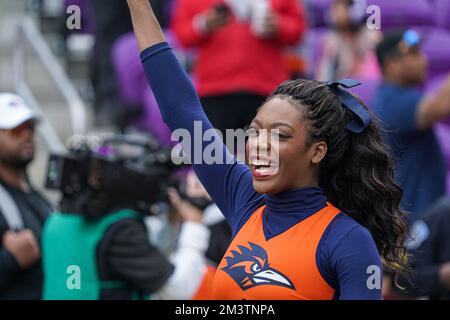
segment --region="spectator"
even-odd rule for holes
[[[376,59],[375,50],[376,45],[381,39],[381,33],[377,30],[370,30],[366,27],[365,22],[367,4],[365,0],[335,0],[332,4],[330,11],[330,23],[333,28],[324,36],[322,54],[316,75],[316,79],[321,80],[336,80],[344,78],[368,78],[380,79],[381,73]]]
[[[406,287],[405,293],[410,297],[427,297],[431,299],[450,299],[450,198],[443,198],[431,208],[423,218],[423,220],[417,220],[411,230],[411,240],[407,245],[411,258],[410,260],[413,271],[409,280],[402,279],[401,285]]]
[[[215,128],[225,134],[225,130],[242,128],[249,124],[257,109],[263,102],[268,94],[281,82],[289,78],[288,71],[282,68],[284,50],[287,46],[296,45],[306,30],[306,22],[303,9],[297,0],[252,1],[248,0],[229,1],[213,0],[179,0],[176,4],[173,19],[173,29],[180,42],[187,48],[198,48],[199,54],[194,71],[198,81],[197,87],[204,109]]]
[[[383,73],[383,82],[378,89],[373,102],[373,107],[387,130],[386,139],[397,161],[395,172],[396,179],[404,191],[402,203],[402,209],[411,213],[411,223],[419,218],[438,199],[445,194],[445,169],[443,157],[433,130],[433,124],[450,116],[450,76],[437,93],[424,96],[414,87],[423,83],[426,78],[427,60],[420,48],[420,38],[416,32],[410,30],[405,32],[401,31],[388,34],[377,48],[377,54]]]
[[[139,214],[128,209],[123,209],[114,213],[108,214],[94,220],[87,218],[83,213],[52,215],[45,227],[43,259],[45,280],[44,300],[109,300],[154,299],[191,299],[198,295],[204,282],[208,283],[212,272],[206,265],[204,256],[209,240],[209,230],[201,224],[201,214],[183,203],[185,218],[178,242],[178,246],[170,261],[154,246],[149,242],[147,230]],[[87,278],[81,284],[81,290],[69,290],[66,286],[67,274],[54,271],[68,268],[72,264],[78,265]]]
[[[203,223],[209,228],[211,235],[208,248],[205,255],[208,260],[217,266],[222,259],[230,243],[232,234],[231,229],[219,208],[214,204],[193,170],[188,172],[185,183],[180,186],[183,198],[189,200],[201,210],[203,215]],[[167,211],[167,214],[155,217],[147,218],[148,226],[151,230],[150,234],[153,242],[162,251],[169,255],[175,251],[176,247],[176,243],[180,230],[180,226],[182,222],[181,215],[177,212],[177,208],[170,206]]]
[[[203,212],[176,196],[170,196],[173,205],[182,218],[176,249],[169,259],[149,241],[149,235],[143,221],[146,210],[137,211],[139,207],[134,200],[121,198],[109,191],[104,193],[101,186],[96,192],[89,186],[74,195],[64,195],[61,204],[61,212],[52,214],[46,222],[42,236],[44,280],[44,291],[43,298],[47,300],[113,300],[136,299],[194,299],[206,298],[213,292],[210,288],[215,269],[206,264],[205,253],[208,246],[210,231],[202,224]],[[82,274],[79,280],[79,290],[72,290],[66,284],[69,279],[65,272],[59,272],[73,266],[77,266]],[[137,161],[132,154],[121,159],[123,165],[129,166],[131,161]],[[98,178],[97,183],[103,187],[103,178]],[[131,175],[121,176],[125,179],[133,179]],[[95,173],[88,179],[97,179]],[[78,280],[74,279],[73,286],[77,285]],[[129,185],[130,181],[121,180]]]
[[[187,175],[186,182],[186,196],[199,206],[203,211],[203,222],[211,231],[209,246],[205,254],[208,260],[218,265],[222,259],[231,241],[232,233],[231,228],[220,210],[215,203],[214,203],[202,184],[193,170]]]
[[[207,259],[208,259],[217,265],[219,265],[231,242],[232,236],[232,231],[228,223],[219,208],[214,204],[206,209],[204,213],[204,218],[203,222],[207,225],[211,232],[211,236],[208,249],[207,248],[206,255]]]
[[[117,88],[118,84],[113,70],[111,53],[113,45],[118,38],[132,30],[131,20],[127,8],[126,1],[120,0],[109,0],[105,7],[105,0],[89,0],[95,22],[95,42],[94,55],[92,63],[91,77],[94,88],[95,94],[94,108],[95,112],[95,124],[101,126],[115,126],[121,128],[127,127],[129,121],[139,113],[137,106],[129,106],[137,109],[126,108],[120,101]],[[172,0],[149,0],[156,9],[159,21],[164,26],[169,23],[169,16],[172,4]]]
[[[26,168],[33,159],[34,153],[34,132],[36,121],[36,115],[27,107],[22,99],[12,94],[0,94],[0,236],[2,240],[0,251],[0,299],[41,299],[43,277],[40,262],[40,241],[42,226],[51,209],[49,203],[37,192],[33,188],[27,178]]]

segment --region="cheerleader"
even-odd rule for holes
[[[392,162],[381,140],[376,120],[361,103],[345,89],[359,84],[354,81],[327,83],[309,80],[296,80],[282,83],[260,108],[250,126],[258,148],[248,148],[249,166],[235,159],[222,143],[223,162],[214,164],[194,163],[194,168],[203,185],[224,214],[233,230],[233,239],[216,273],[214,281],[214,298],[219,299],[381,299],[382,260],[386,268],[406,269],[403,246],[406,229],[403,212],[399,208],[402,192],[393,179]],[[204,113],[194,88],[169,47],[147,0],[128,0],[137,39],[142,51],[141,58],[150,84],[155,94],[164,120],[173,131],[179,128],[187,130],[194,136],[194,121],[201,121],[203,132],[212,128]],[[277,158],[263,158],[257,149],[266,149]],[[260,138],[265,129],[271,139]],[[188,155],[194,155],[194,142],[191,150],[185,150]],[[214,141],[223,143],[217,133]],[[211,142],[203,141],[203,149]]]

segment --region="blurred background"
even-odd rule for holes
[[[63,144],[71,134],[97,130],[125,130],[130,128],[150,132],[166,144],[170,140],[163,124],[157,123],[160,118],[152,114],[154,101],[151,92],[147,88],[137,54],[137,48],[131,33],[131,25],[125,1],[118,0],[102,1],[76,0],[0,0],[0,91],[26,91],[29,100],[44,113],[48,121],[39,153],[32,170],[32,177],[38,186],[42,184],[42,167],[46,162],[46,142],[57,140]],[[429,60],[428,77],[424,90],[430,90],[438,86],[450,69],[450,12],[448,0],[425,0],[403,1],[371,0],[361,9],[356,8],[354,15],[366,16],[366,8],[373,4],[381,8],[380,30],[371,30],[354,42],[361,42],[359,49],[373,53],[375,45],[380,38],[378,31],[385,32],[401,28],[413,28],[421,33],[425,42],[423,48]],[[369,105],[380,79],[380,71],[376,67],[354,72],[347,66],[333,74],[322,60],[329,49],[325,41],[327,33],[333,28],[331,20],[331,0],[301,0],[300,3],[304,12],[307,26],[297,44],[284,46],[284,66],[291,77],[304,77],[325,80],[347,77],[359,78],[364,84],[354,91]],[[180,59],[195,81],[194,67],[198,57],[197,47],[190,45],[186,49],[171,28],[171,20],[176,14],[176,0],[160,0],[153,3],[156,13]],[[70,30],[66,25],[74,12],[66,9],[75,4],[80,10],[81,29]],[[372,57],[356,62],[343,62],[351,64],[373,64]]]
[[[238,1],[216,1],[203,11],[203,1],[173,0],[150,0],[169,42],[199,91],[205,110],[215,126],[221,128],[243,128],[254,115],[256,109],[275,86],[284,80],[302,77],[321,80],[335,80],[341,78],[356,78],[363,84],[353,90],[371,108],[377,90],[382,81],[382,72],[376,57],[376,47],[387,33],[401,29],[416,31],[421,39],[421,48],[427,59],[427,71],[425,81],[415,87],[421,92],[430,94],[442,86],[450,71],[450,0],[377,0],[357,1],[335,0],[290,0],[275,6],[287,19],[262,26],[257,17],[250,21],[251,31],[261,37],[253,43],[245,41],[248,31],[241,28],[252,11],[254,17],[268,15],[267,2],[248,9]],[[39,129],[37,155],[29,171],[31,179],[36,188],[56,203],[59,194],[43,188],[49,153],[64,151],[67,139],[73,135],[100,132],[142,132],[151,134],[163,146],[173,146],[168,129],[162,121],[156,102],[146,81],[125,0],[0,0],[0,92],[15,92],[44,117]],[[450,119],[443,119],[433,127],[445,161],[447,192],[450,196]],[[228,115],[215,110],[223,104],[255,106],[244,110],[245,116],[238,121],[230,109]],[[275,49],[263,39],[281,30]],[[199,35],[216,32],[218,36],[214,39]],[[240,25],[227,30],[230,23]]]

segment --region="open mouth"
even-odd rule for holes
[[[274,176],[278,171],[278,165],[270,161],[264,160],[254,160],[250,162],[250,164],[253,176],[255,179],[259,179],[268,178]]]

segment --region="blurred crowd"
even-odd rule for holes
[[[384,299],[450,299],[450,129],[450,1],[441,0],[149,0],[170,44],[196,86],[205,112],[215,128],[220,130],[245,128],[252,120],[257,110],[275,87],[285,80],[302,77],[324,81],[352,78],[363,82],[354,91],[379,119],[385,140],[396,162],[395,176],[404,193],[401,208],[409,213],[410,235],[407,244],[412,273],[399,276],[388,270],[384,271],[383,293]],[[126,289],[101,288],[101,298],[131,298],[135,291],[155,299],[183,299],[208,298],[212,272],[222,258],[232,236],[228,225],[192,171],[180,177],[185,190],[168,189],[169,197],[162,214],[145,219],[146,232],[140,225],[125,224],[103,234],[96,242],[102,250],[97,252],[97,262],[103,282],[119,280],[127,284]],[[2,241],[0,249],[0,298],[39,299],[43,296],[44,271],[41,265],[41,239],[46,219],[53,209],[49,203],[32,188],[25,171],[33,156],[33,134],[39,120],[18,96],[0,94],[0,213],[0,233]],[[121,0],[64,0],[65,6],[76,5],[81,7],[83,28],[77,32],[91,35],[96,40],[92,55],[90,80],[95,92],[94,107],[96,126],[112,126],[124,131],[130,128],[150,134],[163,146],[173,146],[169,130],[163,122],[155,99],[146,81],[126,2]],[[372,4],[380,6],[380,16],[367,8]],[[379,28],[367,22],[380,17]],[[20,221],[7,216],[6,211],[13,211]],[[62,28],[64,38],[73,32]],[[13,117],[11,110],[20,110],[18,117]],[[148,237],[137,237],[148,232]]]

